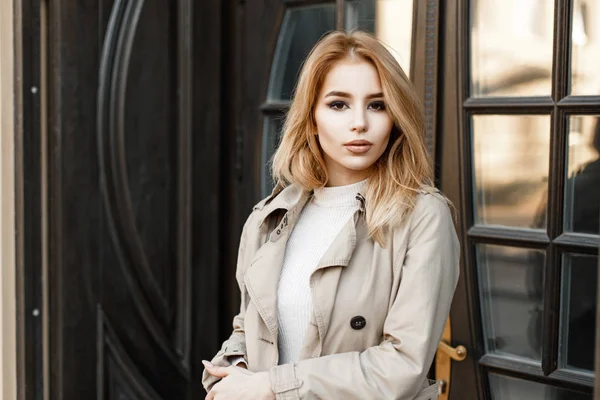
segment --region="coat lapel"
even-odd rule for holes
[[[347,222],[321,260],[310,278],[310,283],[312,291],[313,307],[313,311],[317,324],[319,339],[319,347],[313,356],[320,356],[323,340],[327,333],[329,327],[337,293],[337,289],[342,271],[348,265],[356,246],[356,238],[357,224],[361,224],[365,221],[361,216],[361,212],[357,211],[351,219]]]
[[[285,243],[288,237],[282,237],[277,242],[268,240],[258,251],[250,266],[247,270],[244,279],[245,284],[249,294],[266,326],[271,334],[274,341],[277,341],[277,319],[276,300],[278,281],[280,276],[285,250]]]
[[[287,243],[293,227],[311,193],[289,186],[262,209],[261,226],[268,225],[270,221],[269,217],[275,210],[285,210],[286,212],[282,219],[267,236],[265,244],[259,248],[245,274],[244,281],[249,294],[266,326],[271,334],[273,341],[277,342],[278,329],[277,324],[277,291]]]

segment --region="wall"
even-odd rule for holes
[[[0,397],[4,400],[16,399],[16,339],[15,324],[16,320],[15,281],[15,243],[14,194],[14,92],[13,65],[14,61],[13,30],[13,0],[0,0],[0,154],[0,360]]]

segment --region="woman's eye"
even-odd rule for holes
[[[346,108],[347,107],[345,103],[341,101],[335,101],[331,103],[330,102],[329,106],[331,109],[336,110],[342,110]]]
[[[385,105],[383,101],[377,101],[370,104],[369,107],[370,108],[376,111],[381,111],[385,110]]]

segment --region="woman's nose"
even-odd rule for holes
[[[359,133],[365,132],[367,129],[367,124],[364,112],[360,111],[358,111],[354,113],[350,128],[351,131],[355,131]]]

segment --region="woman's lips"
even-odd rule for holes
[[[348,151],[358,154],[367,152],[372,146],[372,143],[368,141],[364,140],[357,140],[359,141],[355,141],[349,142],[344,145]]]

